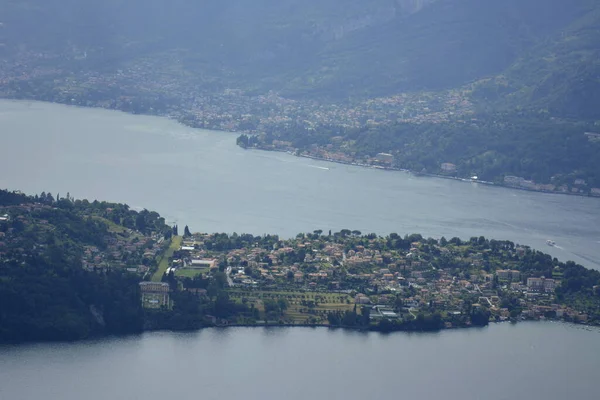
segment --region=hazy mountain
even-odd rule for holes
[[[506,71],[493,79],[486,79],[476,84],[475,98],[495,108],[502,106],[510,108],[516,106],[531,106],[546,110],[555,115],[577,118],[600,118],[600,34],[600,10],[595,3],[591,1],[587,12],[546,39],[533,46],[516,60]]]
[[[510,92],[510,104],[544,104],[560,110],[575,108],[578,114],[596,116],[595,109],[579,112],[579,105],[598,97],[597,62],[599,20],[596,0],[262,0],[206,0],[200,2],[181,0],[1,0],[1,39],[5,56],[31,51],[50,51],[63,54],[65,63],[84,51],[89,61],[75,68],[114,69],[137,58],[149,56],[160,62],[168,50],[181,50],[183,64],[188,72],[207,74],[227,84],[260,90],[275,89],[292,96],[323,96],[339,98],[350,96],[369,96],[409,91],[457,87],[501,74],[499,79],[480,83],[476,92],[478,99],[493,104]]]
[[[352,37],[332,44],[329,52],[322,56],[319,65],[331,68],[335,73],[329,82],[344,87],[355,86],[360,83],[362,89],[378,93],[382,92],[456,87],[477,78],[500,72],[507,68],[529,49],[554,34],[583,13],[576,1],[568,3],[560,0],[513,0],[497,1],[475,0],[448,0],[436,2],[407,17],[396,17],[388,23],[359,32]]]

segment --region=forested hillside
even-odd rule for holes
[[[212,323],[204,317],[208,314],[220,318],[253,313],[245,305],[232,302],[224,292],[227,280],[223,272],[215,272],[209,277],[186,278],[180,286],[172,273],[161,278],[171,285],[171,304],[158,308],[143,308],[139,283],[157,270],[156,260],[162,259],[165,244],[177,228],[168,227],[158,213],[145,210],[138,212],[123,204],[71,199],[68,195],[63,198],[46,193],[34,196],[0,190],[0,342],[55,341],[77,340],[110,335],[138,333],[144,330],[163,329],[183,330],[196,329]],[[206,290],[209,295],[201,297],[192,294],[189,288]]]
[[[52,195],[28,196],[19,193],[0,191],[0,246],[0,341],[73,340],[108,334],[118,334],[140,332],[143,326],[143,312],[139,299],[138,286],[139,276],[107,263],[97,267],[84,267],[86,250],[102,254],[115,239],[117,231],[125,230],[129,220],[134,224],[130,228],[142,227],[146,235],[160,235],[171,230],[157,214],[135,212],[122,205],[107,203],[81,201],[68,198],[55,199]],[[115,214],[111,220],[100,217],[109,210],[114,210]]]

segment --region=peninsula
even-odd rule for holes
[[[74,340],[110,334],[125,334],[157,329],[188,330],[207,326],[246,325],[324,326],[385,331],[422,331],[485,325],[495,321],[517,321],[525,319],[553,319],[593,325],[600,325],[600,272],[569,262],[563,263],[539,251],[507,241],[475,237],[466,240],[457,238],[425,238],[418,234],[381,236],[349,230],[302,233],[291,239],[281,239],[277,235],[223,234],[192,233],[189,228],[170,227],[157,212],[131,210],[127,205],[74,199],[46,193],[30,197],[19,192],[0,191],[0,341]]]

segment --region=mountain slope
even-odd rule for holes
[[[171,230],[157,214],[146,211],[138,213],[129,209],[126,205],[66,199],[55,200],[51,195],[31,196],[0,190],[0,230],[0,343],[45,340],[75,340],[100,335],[141,332],[144,314],[139,300],[138,285],[140,278],[119,265],[127,256],[130,267],[139,262],[134,255],[121,251],[121,259],[109,259],[109,252],[117,250],[115,245],[123,235],[133,235],[132,227],[142,228],[145,233],[135,233],[136,237],[145,238],[145,234],[157,235]],[[112,216],[108,220],[100,215]]]
[[[523,108],[531,107],[548,111],[554,115],[570,118],[600,119],[600,53],[600,9],[593,3],[582,16],[547,40],[535,46],[500,75],[491,80],[482,81],[475,85],[474,97],[488,107],[496,108],[500,107],[513,108],[517,106]]]
[[[544,52],[551,38],[576,22],[598,2],[587,0],[432,0],[277,0],[238,0],[191,2],[187,0],[64,0],[4,0],[0,41],[4,44],[3,53],[13,55],[29,51],[48,51],[62,55],[58,62],[78,70],[117,69],[142,57],[157,64],[173,63],[171,50],[182,50],[177,56],[188,74],[209,76],[224,85],[266,91],[274,89],[291,96],[326,97],[341,99],[351,96],[365,97],[408,91],[452,88],[500,73],[514,63]],[[527,76],[515,66],[512,70],[516,76]],[[85,52],[87,62],[73,62]],[[588,24],[592,27],[599,25],[593,18]],[[564,70],[568,77],[579,72]]]
[[[508,67],[529,48],[581,15],[581,2],[566,3],[558,0],[547,1],[529,0],[523,1],[511,0],[502,2],[474,0],[447,0],[434,3],[415,14],[405,17],[398,17],[386,24],[358,32],[342,41],[332,42],[320,56],[317,70],[312,70],[312,77],[320,81],[313,88],[331,92],[350,93],[363,92],[369,95],[376,95],[407,91],[458,87],[475,79],[498,73]],[[312,88],[302,81],[296,86]]]

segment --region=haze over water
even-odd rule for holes
[[[0,160],[0,187],[21,190],[28,193],[52,192],[83,198],[125,202],[131,206],[158,211],[171,222],[190,226],[191,231],[269,233],[288,237],[318,229],[337,231],[344,228],[384,234],[395,232],[402,234],[418,233],[437,238],[484,236],[529,245],[564,260],[573,260],[589,267],[600,269],[600,199],[528,192],[427,177],[415,177],[407,173],[377,170],[311,160],[282,153],[243,150],[235,145],[236,134],[192,129],[167,119],[95,109],[78,108],[46,103],[0,100],[0,131],[2,135],[3,154]],[[544,244],[547,239],[555,240],[557,248]]]

